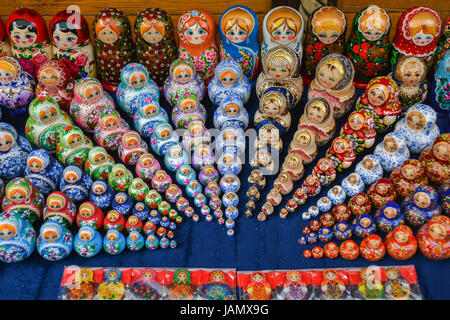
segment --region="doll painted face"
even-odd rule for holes
[[[424,128],[426,123],[426,119],[423,113],[416,111],[413,111],[409,112],[406,118],[406,122],[409,128],[413,130],[420,130]]]
[[[433,41],[434,37],[432,34],[425,33],[422,31],[419,32],[419,33],[415,35],[412,39],[415,44],[419,46],[425,46],[429,44]]]
[[[405,64],[402,71],[402,75],[401,80],[406,84],[414,85],[420,82],[423,76],[424,71],[423,67],[419,62],[415,61],[410,61]]]
[[[94,208],[89,204],[82,204],[80,207],[79,211],[81,216],[84,218],[88,218],[92,216],[93,216],[94,212]]]
[[[12,81],[16,78],[16,69],[10,62],[6,61],[1,61],[0,64],[0,82],[4,83],[8,83]]]
[[[371,220],[369,218],[365,217],[360,220],[360,225],[365,228],[369,227],[371,223]]]
[[[373,169],[375,165],[373,160],[369,158],[367,158],[363,160],[363,167],[367,170],[371,170]]]
[[[396,139],[389,137],[385,139],[384,138],[383,146],[384,144],[384,149],[388,152],[393,153],[397,151],[399,147],[397,142]]]
[[[296,135],[296,142],[302,147],[306,147],[310,144],[311,138],[311,137],[308,132],[304,131],[306,132],[299,133],[301,134]]]
[[[47,199],[47,205],[51,210],[55,211],[59,210],[63,208],[65,204],[65,202],[64,198],[58,195],[49,195],[49,196]]]
[[[359,205],[363,205],[366,201],[365,197],[362,195],[357,195],[355,199],[356,203]]]
[[[58,73],[54,70],[48,69],[48,68],[41,74],[43,75],[39,78],[39,82],[47,88],[52,89],[56,88],[59,82],[60,78]]]
[[[386,102],[389,96],[388,89],[383,85],[378,85],[370,88],[367,94],[368,99],[371,105],[376,106],[380,106]]]
[[[120,32],[116,25],[115,24],[111,26],[110,25],[106,25],[96,32],[99,39],[101,41],[106,44],[112,44],[116,42],[119,38]]]
[[[56,23],[54,28],[53,35],[53,39],[55,44],[59,47],[63,49],[68,49],[73,47],[77,44],[78,36],[76,33],[66,28],[66,32],[62,31],[58,23]],[[64,21],[64,22],[60,21],[60,23],[63,23],[67,21]]]
[[[381,29],[374,26],[375,25],[370,25],[363,31],[363,35],[367,40],[372,41],[376,41],[381,38],[381,36],[385,33]]]
[[[397,231],[399,232],[396,232],[394,236],[396,240],[400,243],[404,243],[408,242],[409,237],[408,234],[402,231]]]
[[[36,158],[31,158],[28,162],[28,168],[33,172],[38,172],[42,169],[43,165],[41,160]]]
[[[439,23],[434,15],[429,12],[420,12],[413,17],[409,23],[409,30],[412,37],[412,41],[418,46],[425,46],[431,43],[434,39],[439,27]]]
[[[325,278],[331,281],[335,280],[337,277],[337,275],[333,272],[330,271],[325,273]]]
[[[265,113],[270,116],[273,116],[279,114],[280,110],[280,106],[275,101],[271,100],[269,100],[264,104],[263,109],[264,113]]]
[[[289,67],[289,63],[286,59],[282,59],[281,63],[270,63],[270,61],[269,60],[268,68],[268,72],[271,77],[278,80],[282,80],[289,76],[291,72],[290,68]]]
[[[178,66],[180,67],[176,67],[174,71],[175,77],[175,78],[179,83],[183,84],[188,83],[191,79],[193,74],[191,69],[185,66]]]
[[[37,37],[37,31],[34,25],[30,22],[24,19],[17,19],[11,23],[9,30],[10,34],[12,40],[18,47],[27,48],[31,46],[36,43]]]
[[[378,183],[376,186],[376,191],[381,195],[386,195],[389,190],[389,188],[387,184],[385,183]]]
[[[361,14],[360,21],[358,28],[365,38],[370,41],[376,41],[380,39],[387,31],[390,24],[389,17],[386,12],[382,9],[378,7],[373,7],[371,6]]]
[[[40,119],[42,123],[47,124],[54,122],[57,118],[57,111],[54,107],[50,107],[42,110],[41,111],[39,114],[39,119]]]
[[[102,91],[100,87],[96,84],[90,84],[85,90],[84,94],[86,99],[88,103],[93,104],[97,102],[101,97],[101,93]]]
[[[320,41],[325,44],[330,44],[335,42],[343,32],[346,24],[345,16],[341,11],[334,7],[325,7],[315,12],[311,21],[311,25],[313,33],[317,36]]]
[[[130,148],[135,148],[139,146],[139,144],[140,144],[138,135],[134,134],[128,134],[124,139],[125,145]]]
[[[348,178],[349,183],[353,185],[356,185],[358,182],[358,176],[354,174],[351,174]]]
[[[141,88],[145,85],[146,81],[146,76],[141,72],[136,72],[134,73],[133,73],[130,79],[130,83],[133,87],[137,89]]]
[[[226,88],[231,88],[235,83],[237,79],[236,75],[231,71],[224,71],[220,76],[220,81],[222,85]]]
[[[153,273],[151,272],[145,272],[142,277],[143,280],[146,281],[151,281],[155,280],[153,278]]]
[[[384,214],[387,218],[392,219],[396,217],[397,213],[398,212],[394,209],[396,208],[390,207],[386,207],[384,210]]]
[[[196,22],[191,26],[187,28],[184,32],[184,37],[185,35],[186,40],[192,44],[200,44],[204,42],[207,39],[208,35],[208,31],[205,26],[201,26],[199,22]]]
[[[13,142],[13,138],[10,134],[6,133],[1,133],[0,136],[0,151],[4,152],[8,151],[12,148]]]
[[[10,200],[11,201],[15,203],[24,203],[26,200],[27,195],[29,192],[29,190],[25,190],[18,188],[11,188],[13,189],[8,192],[8,197]]]
[[[318,82],[324,87],[330,89],[334,88],[343,78],[344,74],[343,75],[343,70],[341,65],[336,65],[336,63],[323,63],[325,64],[321,64],[317,72],[318,78]]]
[[[68,172],[66,172],[64,176],[65,181],[72,184],[77,182],[79,179],[78,175],[74,172],[70,171]]]
[[[71,148],[75,147],[81,144],[82,142],[82,137],[81,135],[77,133],[74,133],[69,136],[68,141]]]
[[[98,184],[93,187],[93,192],[98,195],[102,195],[105,191],[105,187],[101,184]]]
[[[436,143],[433,148],[433,154],[438,160],[445,161],[449,161],[450,157],[450,145],[448,142],[444,141],[439,141],[441,142]],[[1,149],[1,137],[0,139],[0,151]]]
[[[428,194],[424,192],[418,192],[416,193],[415,193],[413,198],[414,202],[418,207],[423,209],[428,208],[431,203],[431,200]]]
[[[291,155],[287,157],[287,167],[290,169],[296,169],[298,166],[300,162],[300,160],[297,155]]]
[[[145,20],[143,24],[141,25],[141,29],[140,31],[142,36],[145,41],[151,44],[155,44],[161,41],[163,38],[165,34],[165,26],[163,22],[155,20]]]
[[[195,112],[196,108],[196,104],[195,101],[191,100],[186,100],[182,102],[181,107],[183,113],[191,113]]]
[[[44,231],[43,238],[48,242],[55,242],[58,238],[58,234],[53,230],[46,230],[48,231]]]
[[[318,162],[318,164],[317,164],[320,170],[325,171],[329,170],[331,165],[330,160],[329,162],[328,158],[321,158]]]
[[[416,169],[412,164],[408,164],[401,167],[401,172],[402,176],[409,180],[412,180],[416,178]]]
[[[327,115],[326,109],[324,104],[320,101],[309,105],[307,112],[307,116],[310,121],[316,124],[320,124],[323,123]]]
[[[80,240],[82,240],[84,242],[88,242],[90,241],[92,237],[90,233],[86,231],[80,233]]]
[[[104,127],[109,131],[110,130],[114,130],[118,128],[119,124],[119,120],[116,115],[112,115],[104,118],[102,122],[103,122]]]
[[[358,113],[354,113],[356,114],[351,115],[349,121],[348,119],[348,123],[351,129],[355,131],[359,131],[363,126],[364,124],[364,120],[362,116]]]
[[[271,32],[272,37],[278,44],[285,45],[289,44],[295,37],[297,33],[296,28],[297,30],[296,24],[293,19],[284,17],[280,17],[274,21],[271,27],[272,31]]]
[[[446,232],[445,227],[440,224],[436,223],[435,223],[431,225],[430,225],[429,229],[430,233],[433,238],[441,240],[446,238]]]
[[[16,235],[17,232],[15,226],[12,225],[8,223],[4,223],[0,225],[0,238],[4,240],[8,240],[12,238]]]
[[[341,154],[347,151],[350,147],[347,141],[346,141],[342,139],[337,138],[334,142],[333,144],[333,148],[336,153]]]

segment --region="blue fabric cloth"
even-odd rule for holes
[[[159,249],[152,251],[145,248],[136,252],[126,250],[118,256],[112,256],[103,251],[93,258],[83,258],[72,252],[66,259],[56,262],[49,262],[40,257],[36,251],[25,261],[15,264],[1,264],[0,269],[0,299],[57,299],[64,268],[70,265],[97,267],[175,267],[234,268],[241,270],[308,269],[326,268],[363,267],[375,264],[380,266],[397,265],[415,265],[421,290],[425,299],[450,299],[450,260],[442,262],[429,260],[419,252],[412,258],[406,261],[397,261],[386,255],[381,261],[374,263],[365,260],[361,257],[354,261],[346,261],[340,257],[336,259],[304,259],[302,250],[311,249],[314,245],[300,246],[297,242],[303,228],[309,221],[302,221],[301,213],[311,206],[333,186],[354,170],[355,164],[361,160],[368,152],[359,155],[352,167],[341,173],[330,187],[324,188],[318,196],[307,201],[295,214],[291,214],[285,220],[279,217],[279,211],[290,197],[285,195],[282,205],[264,222],[259,222],[256,217],[268,191],[273,184],[274,176],[267,178],[268,182],[252,219],[246,219],[244,214],[245,196],[247,189],[247,178],[250,173],[248,159],[240,175],[242,184],[239,194],[239,216],[237,220],[234,237],[227,236],[225,226],[218,225],[217,220],[208,223],[201,215],[201,220],[196,223],[187,218],[175,231],[175,238],[179,246],[174,249]],[[288,146],[292,138],[306,102],[307,87],[305,87],[302,100],[291,112],[292,118],[292,125],[284,139],[284,147],[281,157],[281,161],[286,156]],[[5,111],[1,120],[13,124],[20,133],[24,133],[24,125],[28,115],[10,117]],[[258,107],[258,103],[253,84],[252,97],[246,105],[250,116],[250,128],[253,128],[253,116]],[[212,116],[215,109],[205,97],[204,102],[208,115],[207,128],[213,128]],[[448,116],[437,119],[441,133],[449,131]],[[305,175],[310,174],[315,163],[305,166]],[[318,159],[324,155],[328,145],[319,149]],[[171,109],[165,100],[160,103],[169,113]],[[124,118],[132,125],[132,120],[119,110]],[[341,120],[336,127],[340,129],[345,120]],[[117,153],[113,153],[114,158],[118,161]],[[162,163],[163,158],[155,156]],[[294,190],[298,187],[299,183],[295,183]],[[35,228],[39,231],[40,222]],[[376,143],[382,140],[379,136]],[[358,90],[358,96],[363,92]]]

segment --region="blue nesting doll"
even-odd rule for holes
[[[397,203],[393,202],[388,202],[382,207],[377,210],[374,217],[377,224],[377,229],[385,233],[389,233],[391,231],[396,227],[404,223],[404,218],[401,211],[400,207]]]
[[[143,100],[141,100],[133,119],[134,127],[142,136],[146,138],[150,138],[153,133],[155,128],[159,123],[164,122],[168,122],[169,118],[166,111],[162,108],[157,100],[148,103]]]
[[[51,261],[56,261],[61,260],[68,256],[72,252],[73,246],[73,237],[70,231],[59,223],[55,221],[48,221],[41,225],[40,233],[37,239],[36,245],[38,253],[45,259]]]
[[[450,107],[450,51],[447,51],[444,55],[441,60],[438,61],[438,66],[434,75],[434,78],[431,84],[430,96],[430,100],[433,107],[436,112],[440,115],[446,116],[450,120],[450,115],[449,111]]]
[[[88,257],[86,258],[92,257],[96,255],[101,251],[102,247],[102,238],[100,233],[91,226],[85,225],[80,228],[74,239],[74,246],[75,252],[79,255],[83,257]]]
[[[402,204],[402,210],[405,218],[408,223],[413,226],[418,227],[424,224],[430,220],[433,216],[440,215],[442,210],[438,202],[438,194],[435,189],[429,186],[418,186],[412,194],[406,197]]]
[[[97,180],[91,185],[91,189],[89,193],[89,201],[93,202],[96,206],[102,210],[105,210],[110,207],[113,201],[115,196],[115,192],[109,184],[102,180]]]
[[[24,177],[30,180],[34,187],[41,191],[45,196],[57,190],[59,185],[59,181],[62,179],[64,167],[47,151],[43,149],[36,149],[29,153],[27,160],[27,166],[24,171]]]
[[[19,135],[14,127],[8,123],[0,122],[0,178],[8,180],[15,177],[22,176],[26,166],[26,160],[28,155],[32,150],[31,144],[23,137]]]
[[[60,182],[59,186],[60,190],[66,194],[72,201],[76,202],[80,202],[84,201],[88,199],[90,189],[93,182],[91,177],[82,170],[79,166],[75,165],[68,165],[63,171],[63,177]]]
[[[130,196],[125,192],[120,192],[115,195],[115,196],[111,206],[113,210],[116,210],[123,215],[126,216],[131,213],[134,203],[134,202]]]

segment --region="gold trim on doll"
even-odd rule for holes
[[[298,129],[306,128],[314,132],[316,142],[318,146],[322,146],[328,142],[334,134],[336,127],[335,121],[333,115],[333,111],[328,103],[325,99],[321,98],[315,98],[308,101],[305,107],[304,112],[300,118],[298,126]]]
[[[318,37],[320,41],[326,44],[330,44],[336,41],[339,37],[345,30],[346,26],[346,21],[345,16],[342,11],[341,11],[335,7],[323,7],[316,11],[313,16],[311,20],[311,29],[312,33]]]
[[[223,33],[231,42],[235,43],[239,43],[243,41],[250,35],[253,30],[254,26],[254,19],[252,15],[248,11],[243,8],[237,7],[227,12],[222,18],[220,27]],[[233,31],[235,36],[228,34],[229,31]],[[239,35],[239,31],[246,33],[243,35]]]
[[[291,116],[287,108],[287,102],[285,97],[280,93],[276,91],[272,91],[263,95],[260,100],[259,108],[255,114],[254,122],[256,126],[261,122],[265,120],[273,121],[277,122],[287,131],[291,124]]]
[[[255,141],[255,145],[254,146],[256,150],[265,147],[269,147],[279,150],[277,151],[281,151],[283,147],[283,143],[281,139],[280,138],[280,133],[278,129],[274,125],[269,123],[264,125],[260,128],[258,132],[258,136]]]

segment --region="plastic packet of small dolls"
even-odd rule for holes
[[[280,300],[307,300],[312,299],[313,295],[313,289],[311,280],[311,271],[307,270],[275,270],[275,286],[274,295],[275,299]]]
[[[128,289],[131,279],[131,268],[103,268],[103,278],[101,282],[97,288],[97,294],[95,298],[99,300],[131,300],[131,294]]]
[[[351,299],[351,295],[348,276],[346,270],[342,269],[338,269],[328,268],[329,269],[311,270],[311,282],[313,286],[313,300],[338,300]]]
[[[167,294],[163,299],[174,300],[197,300],[199,297],[198,289],[200,285],[201,279],[201,269],[174,268],[165,270],[164,281],[163,283]]]
[[[130,299],[137,300],[163,300],[167,295],[164,285],[165,275],[165,269],[157,268],[133,268],[131,271],[131,277],[130,284],[128,287],[130,294]]]
[[[236,269],[202,269],[200,274],[201,278],[200,283],[201,284],[198,291],[199,299],[210,300],[237,300],[236,285]]]
[[[237,271],[237,282],[239,297],[240,300],[271,300],[276,299],[276,295],[274,291],[275,287],[275,273],[271,270],[261,271]]]
[[[412,264],[407,266],[387,266],[383,267],[386,277],[384,284],[383,282],[384,288],[385,298],[391,300],[421,300],[423,299],[418,282],[417,275],[415,268]]]
[[[73,265],[74,266],[66,266],[64,269],[63,275],[60,287],[60,291],[59,300],[91,300],[95,299],[98,287],[103,279],[103,268],[97,268],[81,267]]]
[[[349,280],[351,287],[351,292],[353,299],[362,300],[376,300],[385,299],[384,295],[385,289],[384,283],[386,282],[386,277],[385,270],[381,266],[372,265],[364,268],[353,268],[347,269]]]

